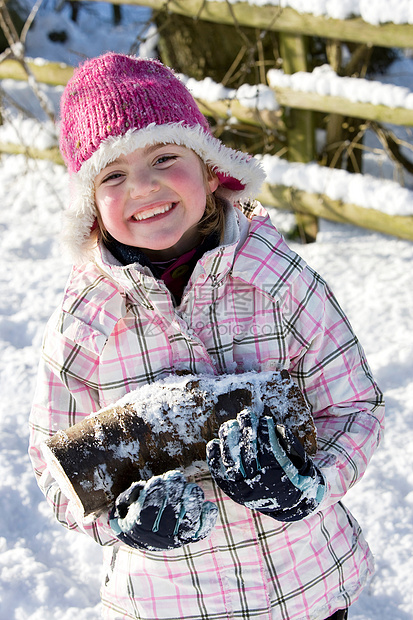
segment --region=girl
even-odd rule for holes
[[[213,137],[192,96],[172,72],[158,62],[109,53],[80,67],[65,89],[61,104],[61,149],[71,176],[72,200],[66,215],[64,237],[75,263],[61,303],[47,325],[31,422],[31,456],[40,487],[59,521],[68,528],[84,532],[104,547],[105,574],[101,592],[103,616],[109,619],[213,619],[246,618],[281,620],[346,618],[346,609],[359,595],[373,568],[372,556],[355,519],[340,501],[348,489],[361,478],[380,438],[383,418],[383,399],[347,319],[324,281],[289,249],[260,205],[254,203],[246,217],[239,202],[257,193],[264,175],[256,159],[230,149]],[[312,459],[304,454],[294,437],[267,418],[256,420],[245,414],[220,428],[220,438],[209,443],[207,457],[210,473],[186,479],[182,472],[170,471],[124,491],[111,511],[83,520],[53,479],[41,455],[40,444],[50,436],[119,399],[125,393],[179,371],[208,375],[287,369],[299,385],[312,412],[318,432],[318,451]]]

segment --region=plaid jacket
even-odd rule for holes
[[[175,308],[167,288],[144,268],[117,265],[101,249],[97,261],[72,270],[61,307],[53,314],[46,331],[36,393],[30,421],[31,437],[30,453],[38,481],[58,520],[66,527],[84,532],[104,546],[105,578],[101,594],[105,618],[221,620],[227,619],[320,620],[355,601],[372,569],[372,556],[356,521],[340,501],[350,487],[360,479],[380,439],[383,417],[382,396],[372,377],[363,352],[341,308],[323,280],[289,249],[260,207],[250,221],[234,208],[228,213],[225,243],[204,255],[195,268],[179,306]],[[207,498],[217,503],[220,517],[210,538],[169,552],[141,552],[117,543],[109,527],[106,513],[88,520],[79,517],[47,470],[39,449],[40,443],[59,429],[64,429],[139,386],[163,377],[174,370],[185,369],[193,373],[233,373],[255,369],[267,370],[287,368],[305,395],[317,425],[319,449],[315,459],[326,479],[328,490],[317,512],[298,522],[283,524],[235,503],[217,489],[208,473],[196,478]]]

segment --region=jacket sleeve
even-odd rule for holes
[[[313,415],[318,437],[318,452],[313,459],[324,475],[327,486],[327,492],[321,504],[320,510],[339,501],[352,486],[362,477],[371,458],[380,441],[384,425],[384,406],[383,395],[374,380],[363,350],[347,318],[330,289],[320,276],[306,266],[285,296],[283,302],[283,312],[285,329],[290,336],[290,372],[304,393]]]
[[[95,380],[98,361],[96,355],[92,351],[83,349],[63,337],[53,326],[52,320],[46,330],[39,369],[35,396],[30,416],[30,436],[29,453],[39,487],[45,496],[59,522],[68,529],[84,532],[101,545],[113,544],[118,541],[110,529],[107,512],[93,517],[84,518],[76,512],[76,507],[64,495],[48,469],[41,452],[41,444],[59,430],[67,428],[78,422],[84,417],[99,409],[97,385]]]

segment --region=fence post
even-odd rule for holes
[[[288,152],[287,156],[290,161],[306,163],[313,161],[316,153],[314,112],[310,111],[291,108],[285,111],[286,117]],[[300,71],[307,71],[308,37],[280,32],[280,52],[283,62],[283,69],[285,73],[290,74]],[[318,218],[308,214],[295,212],[295,216],[298,230],[301,238],[307,242],[315,241],[318,229]]]

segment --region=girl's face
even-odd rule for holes
[[[199,242],[198,224],[204,214],[207,194],[213,192],[219,184],[217,177],[205,182],[204,170],[200,160],[194,152],[186,147],[173,144],[164,145],[158,144],[138,149],[128,155],[123,155],[103,169],[95,179],[95,199],[104,228],[119,242],[140,248],[152,259],[158,258],[165,260],[178,256],[192,248]]]

